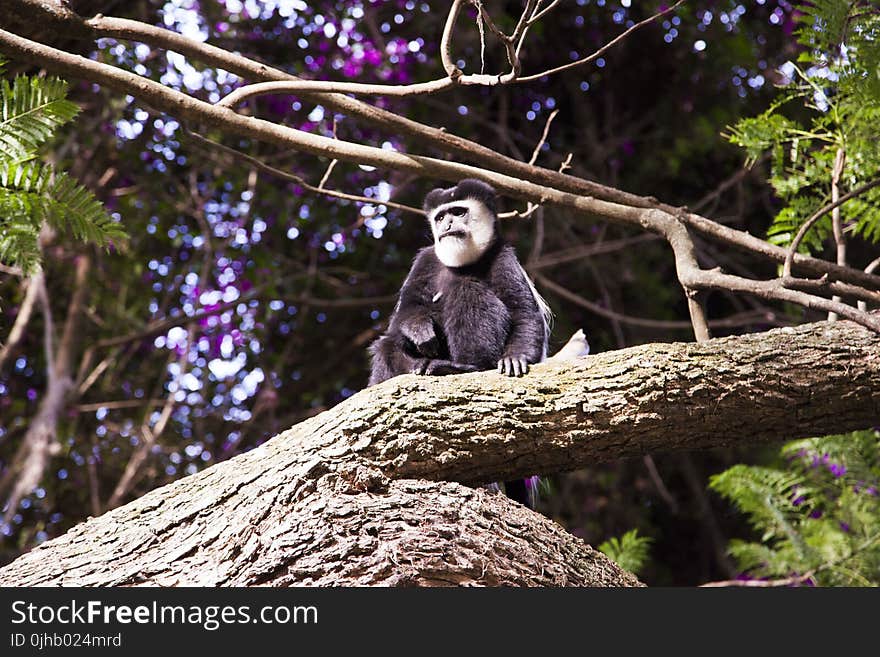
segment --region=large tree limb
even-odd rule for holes
[[[442,480],[476,484],[531,474],[560,472],[608,460],[660,451],[699,449],[810,436],[872,426],[880,411],[880,336],[848,322],[821,323],[699,343],[652,344],[597,355],[566,364],[546,363],[515,380],[489,372],[451,377],[402,376],[363,391],[330,410],[297,425],[254,450],[155,491],[123,507],[78,526],[0,570],[0,585],[27,584],[107,585],[112,584],[630,584],[636,582],[550,522],[500,496]]]
[[[77,526],[67,534],[28,553],[0,571],[2,585],[62,585],[83,586],[158,585],[241,586],[246,585],[395,586],[501,585],[514,586],[637,586],[637,579],[554,523],[497,494],[456,484],[408,480],[371,482],[369,493],[338,476],[315,477],[300,469],[270,468],[264,453],[248,460],[237,457],[233,468],[215,468],[152,492],[132,503]]]

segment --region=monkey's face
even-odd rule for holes
[[[492,244],[496,236],[495,215],[485,204],[475,199],[464,199],[443,204],[430,211],[428,215],[435,243],[435,252],[439,260],[448,267],[459,267],[472,264],[478,260]]]

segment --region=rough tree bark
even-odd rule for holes
[[[237,585],[256,584],[277,585],[635,585],[637,580],[550,521],[498,495],[466,486],[535,473],[559,472],[606,460],[664,450],[699,449],[758,441],[784,440],[875,425],[880,409],[880,336],[848,322],[814,324],[701,343],[652,344],[593,356],[568,364],[542,364],[521,380],[485,373],[440,378],[403,376],[357,394],[335,408],[299,424],[252,451],[154,491],[125,506],[84,523],[0,569],[0,585]]]

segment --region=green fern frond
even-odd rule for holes
[[[710,478],[710,487],[717,492],[734,503],[736,507],[747,515],[752,525],[763,532],[763,540],[782,536],[794,538],[796,533],[791,521],[791,516],[801,513],[798,507],[811,508],[815,505],[812,488],[808,486],[804,477],[797,473],[754,466],[738,465]]]
[[[848,209],[854,218],[851,224],[852,235],[856,235],[867,241],[874,243],[880,242],[880,192],[872,198],[863,200],[854,200],[849,202]]]
[[[0,81],[0,153],[4,159],[20,159],[29,157],[54,134],[58,127],[71,120],[79,111],[77,106],[66,99],[67,83],[57,78],[43,78],[18,76],[11,85],[7,80]]]
[[[745,149],[747,154],[746,166],[752,166],[764,152],[791,139],[797,124],[771,109],[758,117],[741,119],[735,126],[728,127],[727,139],[732,143]]]
[[[811,0],[809,6],[801,2],[800,11],[794,19],[801,25],[795,32],[799,42],[809,48],[826,52],[834,50],[844,37],[847,23],[854,4],[847,0]]]
[[[32,160],[21,162],[8,161],[0,167],[0,216],[15,217],[15,222],[0,223],[0,235],[4,239],[5,249],[0,250],[0,259],[21,267],[26,271],[33,271],[40,260],[34,257],[32,242],[44,221],[57,230],[71,232],[77,239],[104,247],[124,241],[127,236],[121,226],[106,211],[98,199],[88,190],[63,173],[53,171],[50,166]],[[14,247],[18,244],[22,249],[21,257],[16,257]]]
[[[35,227],[31,221],[25,217],[17,216],[13,217],[5,216],[0,211],[0,254],[0,261],[19,267],[27,273],[33,272],[38,266],[40,261],[39,234],[39,227]]]
[[[638,535],[638,529],[633,529],[623,535],[619,538],[615,537],[608,539],[597,548],[625,570],[636,573],[642,569],[648,560],[652,538]]]
[[[8,80],[0,80],[0,260],[19,266],[28,273],[34,271],[40,263],[39,233],[44,221],[59,231],[69,231],[78,239],[107,247],[112,243],[124,240],[126,236],[122,228],[105,210],[100,202],[91,192],[68,176],[36,160],[37,149],[52,137],[57,129],[77,114],[78,106],[66,100],[67,84],[61,79],[18,76],[11,85]]]
[[[812,0],[798,4],[797,40],[804,48],[792,70],[791,79],[768,110],[756,117],[743,119],[726,135],[731,142],[742,147],[749,163],[768,151],[772,157],[770,182],[784,205],[768,232],[768,240],[786,247],[804,221],[828,202],[837,152],[842,149],[847,158],[840,186],[843,192],[880,177],[880,151],[877,147],[877,126],[880,122],[880,13],[866,9],[865,4],[844,0]],[[841,215],[849,233],[872,242],[880,242],[880,195],[879,191],[841,206]],[[804,252],[818,252],[831,238],[830,219],[824,219],[811,228],[801,246]],[[796,113],[783,105],[799,99],[800,112]]]
[[[796,571],[798,565],[803,565],[791,551],[784,548],[775,548],[761,543],[749,542],[733,539],[728,546],[728,552],[736,561],[741,571],[755,577],[773,577],[783,573]]]
[[[767,230],[767,238],[771,243],[785,247],[789,246],[800,228],[812,214],[815,207],[821,207],[821,203],[810,196],[805,196],[794,200],[778,213]],[[830,215],[826,215],[817,222],[811,230],[807,232],[799,246],[799,252],[806,253],[821,251],[824,242],[830,235],[832,231],[832,223]]]
[[[68,227],[75,237],[83,241],[90,242],[106,247],[114,241],[120,241],[126,239],[126,233],[122,228],[106,211],[104,207],[91,191],[76,182],[64,173],[55,173],[53,180],[47,185],[43,199],[44,217],[48,223],[60,230]]]
[[[847,473],[865,486],[878,484],[876,471],[880,471],[880,439],[875,431],[867,430],[844,434],[797,440],[787,444],[780,450],[784,458],[798,461],[800,469],[806,471],[821,466],[830,471],[834,470],[840,476]]]
[[[711,486],[747,514],[752,525],[763,534],[760,542],[732,541],[729,550],[742,570],[753,576],[775,578],[809,574],[812,582],[819,585],[880,585],[880,432],[870,430],[796,441],[786,444],[780,454],[786,466],[785,470],[738,465],[712,478]]]
[[[45,193],[50,183],[52,168],[34,160],[25,161],[10,161],[0,162],[0,187],[11,192],[40,195]]]

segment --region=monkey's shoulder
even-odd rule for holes
[[[514,287],[518,289],[525,283],[524,271],[520,263],[513,246],[505,244],[498,251],[492,263],[489,271],[491,283],[494,287]]]
[[[417,252],[414,258],[404,285],[405,288],[421,288],[434,285],[438,277],[445,268],[436,256],[433,247],[424,247]]]

